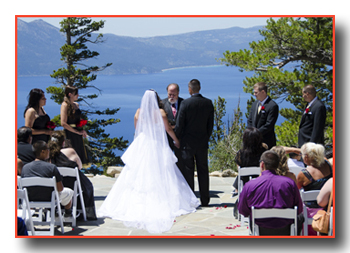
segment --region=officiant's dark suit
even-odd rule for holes
[[[254,127],[258,129],[262,134],[263,138],[263,142],[268,145],[268,149],[270,149],[274,146],[276,146],[275,124],[277,120],[279,112],[279,108],[277,104],[267,95],[267,87],[265,83],[257,83],[254,87],[254,93],[257,99],[252,105],[251,108],[247,123],[247,127]],[[262,101],[263,103],[259,113],[259,105]]]
[[[202,206],[208,206],[210,200],[209,193],[209,182],[208,159],[208,142],[213,130],[214,114],[214,108],[211,100],[206,98],[199,94],[200,86],[200,82],[194,78],[189,84],[189,92],[191,97],[182,101],[178,116],[176,123],[175,133],[180,140],[182,157],[184,164],[183,170],[181,171],[192,190],[194,191],[194,171],[196,166],[198,179],[200,195],[200,198]]]
[[[300,147],[304,144],[308,142],[312,142],[324,145],[324,132],[326,117],[326,110],[325,106],[322,101],[319,100],[316,96],[316,91],[314,87],[310,85],[303,88],[303,96],[304,100],[308,102],[308,104],[304,111],[300,121],[298,137],[298,146]]]
[[[184,98],[178,97],[179,92],[179,88],[177,84],[171,84],[167,86],[168,98],[162,100],[163,106],[165,111],[167,115],[168,120],[171,126],[174,128],[176,123],[176,118],[178,117],[178,113],[181,107],[181,104]],[[183,165],[181,154],[181,150],[175,147],[174,143],[172,138],[167,134],[167,136],[170,148],[173,150],[178,160],[177,165],[181,172]],[[176,102],[172,104],[169,100],[175,99]],[[174,115],[172,107],[176,108],[175,109],[175,117]]]

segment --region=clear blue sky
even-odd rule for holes
[[[229,18],[219,17],[211,18],[213,17],[197,18],[198,17],[186,18],[181,17],[179,18],[140,18],[110,18],[103,17],[99,18],[93,18],[93,20],[106,20],[105,27],[99,32],[106,33],[110,33],[118,35],[137,37],[146,37],[168,35],[178,34],[183,33],[203,30],[220,29],[228,28],[236,26],[246,28],[256,26],[266,25],[266,20],[269,18],[249,18],[247,17],[243,18],[235,17]],[[59,22],[64,18],[49,18],[41,17],[37,18],[19,18],[26,22],[30,22],[36,19],[41,19],[59,28]]]

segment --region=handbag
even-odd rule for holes
[[[327,212],[323,210],[319,210],[313,217],[312,226],[313,230],[318,232],[327,234],[329,230],[330,218],[330,209],[332,201],[332,190],[330,196],[330,197],[328,205]]]

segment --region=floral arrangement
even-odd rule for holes
[[[305,114],[308,114],[310,110],[311,109],[307,108],[305,110]]]
[[[260,111],[257,113],[261,114],[259,113],[265,113],[265,106],[262,105],[260,108]]]
[[[47,128],[51,130],[54,130],[56,128],[56,124],[52,121],[48,121],[46,125],[46,129]]]
[[[81,119],[80,122],[75,126],[78,128],[82,128],[87,124],[87,120]]]

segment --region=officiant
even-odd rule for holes
[[[179,93],[180,89],[178,84],[174,83],[172,83],[167,86],[167,91],[168,97],[162,100],[162,101],[164,108],[163,108],[167,115],[168,121],[174,130],[175,126],[177,116],[177,112],[179,111],[183,98],[179,97]],[[167,134],[169,144],[170,148],[174,151],[176,157],[177,157],[178,161],[176,164],[178,168],[182,171],[183,161],[182,161],[180,149],[176,148],[171,137]]]

